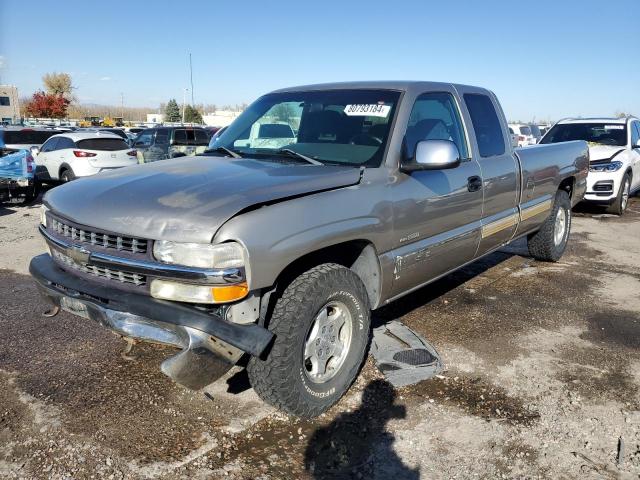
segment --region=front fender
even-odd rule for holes
[[[373,182],[305,196],[262,207],[239,215],[226,222],[214,236],[214,243],[232,240],[238,241],[246,247],[249,256],[247,273],[251,289],[265,288],[273,285],[280,274],[291,263],[305,255],[330,246],[354,240],[363,240],[373,244],[377,252],[385,251],[392,240],[392,225],[391,204],[387,197],[387,190],[381,183]]]

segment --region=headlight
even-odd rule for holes
[[[614,161],[609,163],[590,165],[590,171],[597,172],[614,172],[618,170],[622,167],[623,163],[619,161]]]
[[[155,241],[153,249],[154,257],[161,262],[194,267],[223,269],[241,267],[245,265],[245,250],[239,243],[233,242],[222,243],[216,245],[192,243],[184,243],[168,241]]]
[[[212,286],[188,284],[164,280],[156,279],[151,281],[150,290],[150,294],[155,298],[182,302],[212,304],[217,303],[226,303],[236,301],[245,297],[248,292],[248,285],[244,283],[234,285]]]
[[[43,204],[41,205],[40,214],[40,222],[46,229],[47,225],[46,218],[46,213],[49,209]]]

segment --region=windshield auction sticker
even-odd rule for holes
[[[348,116],[371,116],[385,118],[388,116],[391,108],[392,107],[388,105],[372,104],[347,104],[344,109],[344,113]]]
[[[620,130],[624,129],[624,126],[622,125],[605,125],[604,128],[606,130]]]

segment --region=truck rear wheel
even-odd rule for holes
[[[254,389],[261,398],[272,405],[290,414],[310,418],[320,415],[337,402],[353,383],[363,363],[370,338],[370,312],[366,290],[359,278],[353,271],[340,265],[327,263],[317,266],[298,276],[285,290],[275,305],[268,327],[275,335],[274,343],[265,360],[252,356],[247,367],[249,378]]]
[[[538,260],[556,262],[560,259],[567,245],[571,224],[571,204],[569,196],[567,192],[561,190],[557,192],[553,207],[549,216],[538,231],[528,237],[528,249],[531,256]]]

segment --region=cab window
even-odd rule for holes
[[[457,146],[461,158],[469,158],[468,150],[464,131],[457,106],[451,93],[426,93],[419,96],[415,102],[411,112],[405,136],[405,152],[408,157],[413,157],[418,142],[424,140],[450,140]]]

